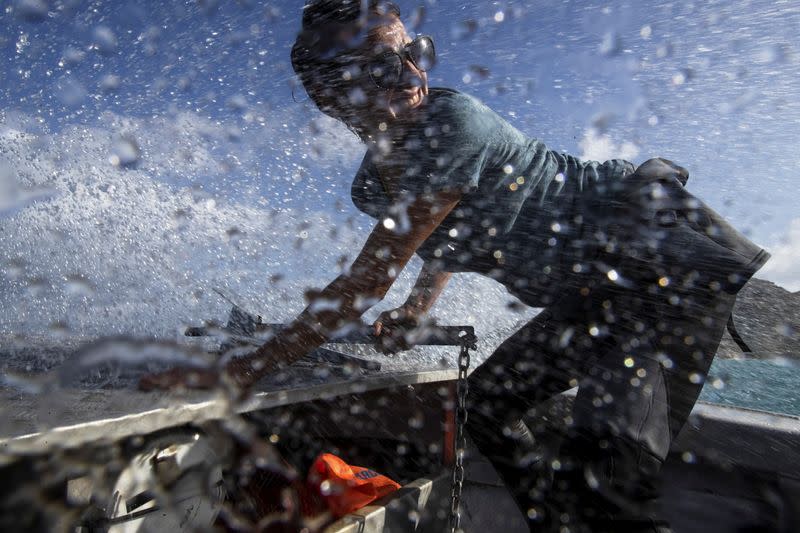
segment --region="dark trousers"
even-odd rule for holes
[[[612,252],[594,260],[605,273],[612,267],[615,274],[578,277],[564,285],[564,295],[504,342],[470,377],[468,431],[480,451],[492,462],[534,531],[557,531],[564,525],[570,531],[659,531],[648,506],[657,492],[658,473],[672,442],[688,417],[702,387],[740,287],[768,257],[682,188],[675,178],[644,174],[631,176],[645,184],[617,204],[627,217],[604,221],[601,215],[586,218],[597,227],[615,227],[603,235]],[[579,389],[570,414],[550,424],[561,428],[561,444],[555,455],[541,457],[539,442],[553,439],[537,424],[538,407],[551,397],[577,385]],[[659,186],[658,204],[650,210],[632,204],[647,200],[647,191],[655,182]],[[650,220],[636,219],[631,212],[652,212]]]
[[[587,531],[598,531],[597,522],[622,517],[646,520],[646,506],[653,496],[657,474],[673,439],[683,425],[697,399],[733,303],[733,296],[723,295],[710,307],[693,303],[694,315],[675,316],[669,302],[634,294],[613,294],[599,290],[593,297],[569,296],[541,313],[499,347],[470,377],[468,430],[479,450],[492,462],[532,526],[557,530],[566,512],[573,524],[583,523]],[[571,413],[562,420],[549,423],[563,428],[561,450],[554,456],[541,457],[540,441],[552,441],[552,435],[540,435],[536,407],[553,396],[577,385],[579,389]],[[610,324],[597,315],[598,309],[615,320]],[[526,418],[532,421],[527,427],[519,423]]]

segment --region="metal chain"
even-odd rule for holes
[[[458,361],[457,400],[455,421],[456,427],[454,439],[454,463],[452,475],[450,519],[451,533],[461,533],[460,522],[461,518],[459,509],[464,479],[464,471],[463,460],[466,447],[466,441],[464,430],[468,416],[466,402],[469,386],[467,378],[470,361],[469,349],[476,349],[476,339],[474,335],[469,334],[462,336],[461,348]]]

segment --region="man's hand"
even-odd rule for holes
[[[378,340],[378,347],[384,354],[390,354],[409,349],[413,344],[414,339],[426,326],[435,325],[435,321],[429,319],[425,320],[425,316],[433,305],[451,277],[450,273],[439,270],[437,265],[426,262],[423,266],[412,290],[405,304],[397,308],[381,313],[374,323],[374,333]]]
[[[413,344],[410,337],[414,337],[412,331],[419,329],[423,322],[423,317],[418,312],[406,305],[395,309],[382,312],[373,324],[374,333],[378,340],[377,348],[384,354],[391,354],[410,349]]]

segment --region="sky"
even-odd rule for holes
[[[0,336],[134,334],[169,335],[185,324],[225,313],[212,287],[223,286],[272,319],[284,320],[303,307],[302,289],[329,282],[357,252],[373,224],[349,200],[349,186],[365,149],[345,128],[317,112],[294,80],[288,54],[300,23],[299,1],[111,2],[25,0],[6,2],[0,15],[0,279]],[[625,158],[637,164],[655,156],[670,158],[690,170],[689,188],[774,256],[758,275],[793,291],[800,290],[800,191],[796,170],[800,128],[800,49],[796,42],[800,5],[789,1],[666,2],[658,1],[473,2],[430,0],[398,2],[410,30],[433,36],[440,61],[429,75],[431,85],[451,87],[477,96],[522,131],[555,149],[590,159]],[[454,321],[479,320],[489,329],[519,318],[505,307],[510,298],[494,283],[462,275],[436,309]],[[414,262],[385,305],[402,299],[419,264]],[[474,311],[481,303],[499,308],[491,318]]]

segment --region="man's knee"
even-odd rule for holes
[[[605,510],[612,512],[639,512],[642,505],[651,502],[657,496],[656,481],[663,462],[640,443],[622,437],[606,436],[572,435],[563,442],[559,454],[560,466],[564,473],[559,477],[563,480],[568,480],[574,485],[560,488],[583,494],[595,503],[601,502]]]

